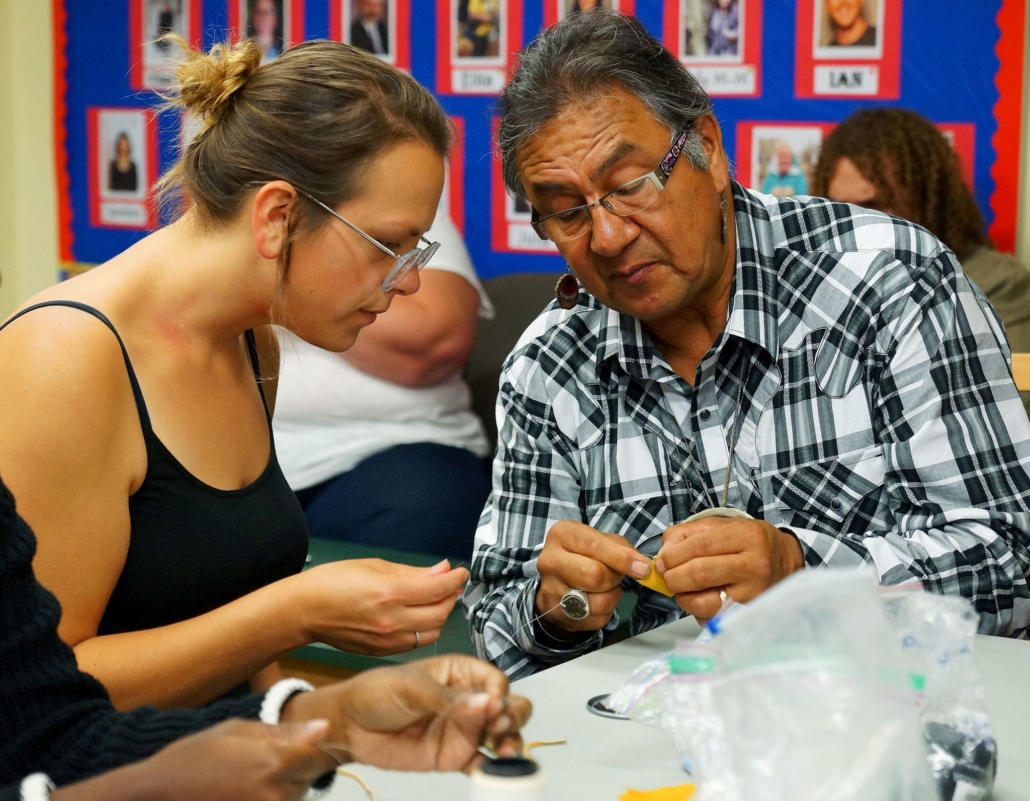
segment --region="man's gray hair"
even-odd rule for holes
[[[596,10],[574,13],[544,31],[520,54],[519,62],[498,103],[501,113],[498,136],[505,185],[516,198],[527,199],[517,172],[516,154],[539,130],[569,107],[597,97],[618,86],[637,96],[648,107],[655,119],[669,128],[673,138],[685,129],[691,129],[682,152],[693,167],[704,170],[709,166],[694,123],[712,110],[711,101],[692,74],[633,18],[612,11]]]

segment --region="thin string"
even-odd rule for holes
[[[332,751],[341,751],[349,753],[351,750],[341,744],[329,742],[327,743],[321,743],[318,747],[338,762],[339,766],[335,770],[336,774],[350,779],[358,783],[361,787],[370,801],[378,801],[378,796],[375,790],[369,785],[357,774],[345,768],[343,760]]]
[[[557,604],[551,608],[533,618],[529,621],[521,626],[513,632],[510,636],[512,642],[514,645],[514,638],[523,630],[542,618],[561,607],[561,600]]]
[[[728,493],[732,472],[732,464],[739,436],[739,421],[744,389],[749,378],[752,366],[749,361],[747,370],[743,379],[738,386],[738,390],[733,418],[731,433],[731,438],[721,503],[717,505],[725,508],[728,500]],[[712,502],[714,497],[705,480],[703,471],[694,454],[694,442],[687,449],[688,457],[704,487],[705,500],[714,508],[716,504]]]

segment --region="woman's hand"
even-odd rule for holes
[[[522,743],[519,730],[529,716],[531,705],[527,699],[508,694],[508,678],[491,664],[467,656],[450,655],[401,666],[369,670],[339,684],[309,693],[300,693],[290,700],[283,712],[283,720],[301,720],[318,716],[333,720],[325,748],[344,761],[352,760],[388,769],[435,771],[473,770],[483,758],[478,751],[480,744],[488,744],[504,757],[521,753]]]
[[[469,575],[464,568],[452,568],[446,560],[430,568],[418,568],[377,559],[355,559],[320,565],[290,579],[296,595],[299,614],[308,641],[322,642],[350,653],[381,656],[409,651],[436,641]]]

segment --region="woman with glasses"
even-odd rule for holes
[[[411,78],[350,45],[326,42],[306,43],[261,66],[261,47],[249,41],[205,53],[186,51],[169,104],[203,120],[205,126],[162,180],[162,196],[182,195],[180,217],[88,273],[38,294],[0,327],[4,390],[0,397],[0,474],[18,497],[20,509],[39,537],[36,574],[63,606],[59,635],[74,648],[79,666],[105,684],[117,707],[202,705],[244,684],[263,690],[276,678],[275,660],[299,646],[318,640],[357,654],[392,654],[435,642],[468,574],[443,562],[424,571],[371,559],[332,563],[300,573],[308,551],[305,518],[278,465],[270,432],[279,356],[270,323],[277,323],[313,346],[344,352],[394,299],[419,289],[418,271],[436,250],[423,236],[432,223],[443,184],[450,125],[435,99]]]

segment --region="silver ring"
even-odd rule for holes
[[[420,646],[420,635],[418,631],[414,631],[415,639],[415,644],[413,650],[418,649]]]
[[[725,606],[731,600],[727,593],[725,589],[719,589],[719,595],[721,606]]]
[[[581,590],[573,588],[569,588],[561,598],[560,605],[565,615],[569,618],[577,621],[582,620],[589,616],[590,612],[589,600],[587,594]]]

